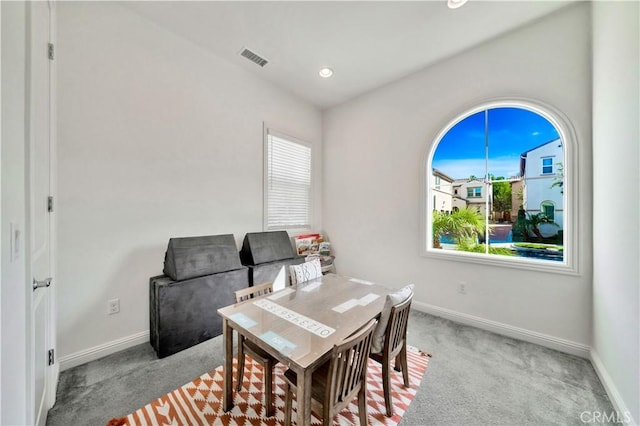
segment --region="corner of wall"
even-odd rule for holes
[[[619,419],[622,423],[632,425],[638,425],[624,401],[613,380],[606,369],[596,350],[592,347],[589,353],[589,357],[596,373],[603,385],[608,396],[611,401],[615,411],[616,419]]]
[[[58,362],[60,371],[64,371],[71,368],[93,361],[134,346],[149,342],[149,330],[141,332],[89,348],[61,357]]]

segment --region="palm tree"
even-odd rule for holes
[[[525,224],[527,231],[533,232],[538,238],[542,239],[543,237],[538,227],[540,224],[547,223],[559,226],[551,219],[542,212],[535,214],[527,213],[527,219],[525,220]]]
[[[441,248],[440,239],[443,235],[448,233],[452,235],[453,239],[458,242],[464,239],[476,239],[478,235],[484,232],[485,223],[481,215],[474,209],[466,208],[447,214],[437,211],[433,212],[432,222],[433,248]]]

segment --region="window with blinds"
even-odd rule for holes
[[[265,225],[267,230],[290,228],[310,228],[311,188],[311,144],[268,130],[266,135],[265,200]]]

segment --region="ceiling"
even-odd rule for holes
[[[296,1],[260,1],[164,2],[160,1],[122,2],[124,6],[179,35],[196,43],[219,56],[274,84],[307,100],[322,109],[336,105],[424,68],[436,62],[561,8],[573,1],[490,1],[472,0],[459,9],[448,9],[446,0],[428,1]],[[244,46],[270,61],[262,68],[239,55]],[[333,78],[322,79],[317,72],[326,65],[334,70]]]

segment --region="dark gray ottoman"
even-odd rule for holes
[[[235,303],[234,292],[249,285],[248,268],[241,265],[233,235],[223,235],[202,237],[174,238],[170,239],[165,257],[164,275],[150,278],[150,342],[160,359],[219,335],[222,333],[222,320],[217,313],[218,308]]]
[[[240,252],[240,258],[243,264],[249,268],[249,281],[251,286],[260,284],[266,282],[273,282],[284,266],[285,276],[285,284],[289,285],[290,280],[289,275],[289,265],[304,263],[305,258],[296,255],[287,232],[285,231],[273,231],[271,232],[247,233],[244,238],[242,248]]]

